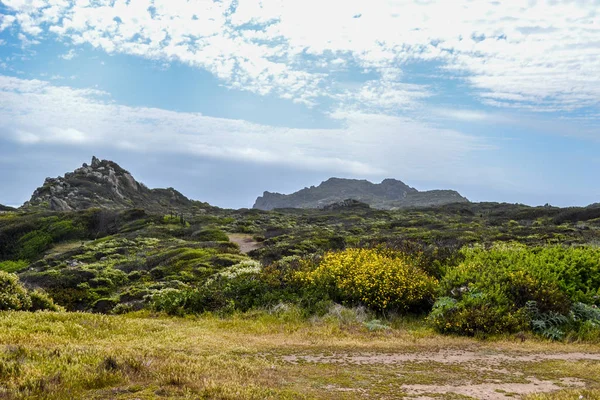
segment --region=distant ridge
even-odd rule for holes
[[[131,174],[114,162],[93,157],[90,165],[84,163],[81,167],[70,173],[66,173],[63,177],[47,178],[42,186],[35,190],[30,200],[23,205],[22,209],[47,209],[55,211],[63,211],[82,210],[90,208],[122,209],[131,208],[143,208],[149,211],[159,211],[187,209],[195,205],[205,205],[205,203],[195,202],[190,200],[179,192],[172,188],[164,189],[150,189],[135,180]]]
[[[264,192],[263,196],[258,197],[254,205],[254,209],[269,210],[280,208],[322,208],[352,199],[378,209],[395,209],[411,207],[423,207],[457,203],[466,203],[470,201],[454,190],[434,190],[421,192],[395,179],[386,179],[377,184],[364,180],[331,178],[316,187],[306,188],[288,195],[278,193]]]
[[[5,205],[0,204],[0,212],[16,211],[15,210],[17,209],[7,206],[3,206]]]

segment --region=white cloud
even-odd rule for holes
[[[115,104],[102,91],[55,86],[40,80],[25,80],[0,75],[0,132],[6,139],[37,146],[50,144],[97,148],[108,147],[124,149],[137,152],[186,154],[198,156],[265,164],[284,165],[302,169],[361,176],[401,176],[407,179],[458,181],[470,176],[485,176],[487,181],[497,182],[497,173],[483,168],[472,168],[470,155],[489,148],[486,144],[474,137],[450,130],[442,129],[409,119],[375,114],[360,113],[341,109],[330,115],[341,123],[342,127],[337,129],[291,129],[250,123],[245,121],[210,117],[195,113],[176,112],[153,108],[131,107]]]
[[[471,122],[477,122],[490,121],[504,119],[506,118],[484,112],[464,109],[437,108],[433,108],[429,110],[432,114],[437,115],[441,117],[450,119]]]
[[[353,88],[344,90],[338,94],[331,96],[340,102],[340,107],[353,107],[365,110],[387,112],[393,113],[395,111],[402,109],[413,108],[419,101],[428,97],[431,95],[424,86],[394,82],[389,80],[371,80],[361,85],[357,85]]]
[[[37,45],[41,43],[39,40],[33,39],[22,33],[18,33],[17,37],[21,43],[22,47],[22,48],[26,48],[30,46]]]
[[[75,50],[71,49],[66,53],[61,55],[60,58],[64,59],[65,60],[71,60],[76,57],[77,54]]]
[[[111,53],[125,53],[169,62],[175,60],[208,70],[232,87],[264,94],[272,94],[313,105],[322,97],[345,97],[364,102],[367,107],[410,107],[429,93],[429,88],[414,85],[409,94],[393,85],[406,85],[405,66],[412,61],[437,61],[449,73],[460,73],[488,104],[500,106],[515,104],[538,110],[571,110],[578,107],[597,106],[600,98],[600,80],[596,79],[600,66],[600,17],[598,1],[566,0],[562,1],[542,0],[525,2],[509,1],[375,0],[367,3],[361,0],[225,0],[217,2],[205,0],[105,0],[72,2],[64,0],[4,0],[4,4],[12,10],[15,16],[3,16],[0,29],[18,23],[23,34],[33,39],[48,31],[77,45],[88,44]],[[339,68],[351,65],[376,73],[380,77],[354,93],[338,92]],[[373,97],[379,98],[382,102],[372,102]]]
[[[10,15],[6,15],[0,14],[0,32],[1,32],[6,29],[13,25],[13,24],[16,19],[14,16]]]
[[[528,8],[514,2],[499,2],[494,5],[488,2],[428,2],[424,4],[410,1],[378,2],[367,7],[360,1],[326,2],[312,0],[299,2],[262,1],[260,7],[250,7],[246,1],[234,14],[233,24],[241,25],[254,22],[277,21],[264,30],[263,38],[272,41],[281,37],[286,44],[283,49],[288,57],[298,57],[302,52],[322,56],[328,52],[349,53],[363,66],[396,76],[399,72],[398,62],[413,59],[443,59],[450,67],[468,71],[472,75],[471,82],[476,86],[494,93],[505,90],[512,94],[530,96],[540,103],[549,97],[559,97],[555,101],[568,107],[574,81],[577,83],[574,92],[586,99],[597,98],[598,86],[583,87],[580,80],[592,81],[598,68],[598,23],[598,18],[592,14],[595,5],[571,2],[556,3],[538,2]],[[532,26],[556,26],[555,30],[533,35],[523,34],[523,27]],[[357,19],[350,17],[361,13],[361,17]],[[450,49],[458,54],[449,56]],[[477,35],[485,40],[472,39]],[[572,67],[580,67],[577,74]],[[449,16],[454,23],[447,23]],[[496,40],[504,35],[506,39]],[[440,41],[436,47],[431,44]],[[582,93],[591,89],[592,93]]]

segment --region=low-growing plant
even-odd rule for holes
[[[201,230],[194,233],[193,236],[194,239],[200,241],[229,241],[229,238],[226,233],[219,229],[213,228],[207,228],[202,230]]]
[[[2,271],[0,271],[0,311],[13,310],[29,310],[32,305],[31,299],[26,290],[19,281],[18,277],[16,275]]]
[[[31,300],[31,304],[30,311],[52,311],[56,312],[60,311],[64,311],[64,308],[54,303],[54,300],[45,292],[39,289],[28,292]]]
[[[223,269],[212,276],[207,280],[207,283],[211,283],[217,279],[226,279],[231,280],[240,277],[244,275],[256,275],[260,273],[262,268],[261,264],[257,261],[253,260],[244,260],[232,266]]]
[[[564,338],[566,325],[570,322],[568,317],[562,314],[553,311],[541,312],[538,307],[536,301],[528,301],[525,307],[525,310],[530,322],[532,330],[551,340],[560,340]]]
[[[380,320],[375,319],[367,322],[364,322],[363,325],[370,331],[382,331],[389,330],[392,328],[388,325],[387,325]]]
[[[19,258],[26,259],[32,261],[36,259],[42,252],[50,248],[53,242],[52,235],[41,230],[37,230],[28,233],[19,239],[20,248]]]
[[[362,324],[367,322],[367,321],[371,316],[367,309],[363,306],[351,307],[353,308],[346,307],[340,304],[333,303],[329,308],[328,312],[322,317],[326,320],[334,320],[338,322],[342,325]]]
[[[164,312],[170,315],[181,315],[185,314],[188,303],[188,299],[189,295],[187,291],[172,288],[168,288],[152,294],[149,299],[152,308],[156,311]]]
[[[53,300],[44,292],[38,289],[29,292],[21,283],[16,275],[2,271],[0,271],[0,311],[40,311],[44,310],[51,311],[63,311],[62,307],[56,305]]]
[[[13,273],[17,272],[26,268],[29,264],[28,262],[23,260],[12,261],[8,260],[10,261],[6,261],[0,262],[0,271],[8,272],[9,273]]]

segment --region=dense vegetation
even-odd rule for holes
[[[20,288],[4,299],[4,309],[64,308],[69,311],[91,311],[101,313],[124,313],[143,309],[175,315],[230,312],[296,306],[306,316],[327,314],[336,303],[349,307],[364,307],[382,321],[398,315],[413,314],[440,332],[467,335],[481,335],[532,331],[553,339],[600,340],[600,240],[600,206],[567,209],[501,204],[456,204],[440,207],[392,211],[374,210],[355,203],[320,210],[230,210],[208,209],[202,213],[171,212],[166,215],[151,214],[139,209],[116,211],[97,209],[75,212],[7,212],[0,214],[0,270],[7,287]],[[246,255],[227,235],[242,234],[261,245]],[[46,306],[32,306],[36,301]]]
[[[463,334],[514,332],[531,329],[551,338],[561,339],[567,330],[600,339],[600,311],[597,307],[600,303],[600,249],[593,247],[575,247],[553,246],[528,248],[522,245],[508,245],[504,244],[485,249],[481,247],[467,248],[462,251],[464,261],[446,273],[440,285],[440,296],[429,318],[436,328],[442,332],[452,332]]]

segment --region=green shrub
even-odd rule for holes
[[[172,288],[164,289],[152,295],[150,299],[151,308],[156,311],[164,312],[170,315],[181,316],[185,314],[199,314],[211,311],[229,312],[235,309],[234,303],[219,286],[214,284],[192,289],[174,289]]]
[[[219,267],[230,267],[247,260],[246,256],[235,254],[219,254],[212,257],[210,261],[214,266]]]
[[[581,302],[591,304],[598,301],[600,282],[600,249],[556,246],[529,248],[522,245],[511,245],[503,244],[487,249],[476,247],[463,250],[464,261],[447,272],[440,284],[440,296],[427,320],[439,331],[468,335],[510,332],[530,329],[552,339],[561,339],[568,329],[576,329],[568,322],[571,305]]]
[[[527,328],[527,319],[525,313],[520,311],[514,312],[510,308],[494,305],[487,296],[480,293],[470,293],[462,297],[460,302],[450,297],[442,297],[437,300],[428,318],[428,322],[439,332],[473,336],[479,334],[497,334],[507,332],[517,332]]]
[[[102,292],[103,288],[92,289],[88,283],[99,276],[97,271],[80,268],[76,269],[48,270],[40,272],[26,272],[21,275],[21,279],[27,284],[31,286],[43,288],[52,298],[56,303],[64,307],[69,311],[86,311],[90,309],[92,304],[101,297],[106,296]],[[107,268],[99,272],[103,274],[110,274],[111,268]]]
[[[171,315],[196,314],[207,312],[227,313],[235,310],[247,311],[253,308],[262,307],[271,302],[274,298],[268,296],[272,293],[270,286],[262,279],[260,262],[246,259],[232,266],[223,269],[211,275],[202,286],[193,288],[171,289],[163,289],[152,295],[150,299],[151,308],[157,311],[165,312]]]
[[[19,241],[20,249],[19,258],[32,261],[39,257],[41,253],[50,248],[53,242],[52,236],[48,233],[40,230],[36,230],[28,233],[21,237]]]
[[[92,306],[92,311],[98,313],[105,313],[103,314],[109,313],[116,307],[119,302],[118,299],[110,298],[102,298],[95,301]]]
[[[149,301],[151,306],[155,311],[164,312],[170,315],[176,315],[180,316],[186,313],[186,309],[188,308],[188,299],[189,295],[187,291],[172,288],[168,288],[157,292],[151,296]]]
[[[265,306],[268,302],[265,298],[270,289],[261,278],[262,267],[257,261],[249,260],[244,260],[235,265],[224,269],[212,275],[203,286],[189,292],[187,308],[190,312],[197,313],[212,311],[227,313],[235,310],[244,311]]]
[[[210,281],[221,278],[230,280],[241,277],[245,275],[253,275],[255,276],[260,273],[262,268],[260,262],[253,260],[244,260],[234,265],[226,268],[225,268],[215,274],[209,279]]]
[[[218,229],[207,228],[194,233],[193,236],[195,240],[202,241],[229,241],[228,235],[224,232]]]
[[[262,271],[262,279],[266,281],[271,287],[279,289],[294,286],[299,282],[296,278],[297,274],[306,269],[308,266],[307,260],[303,259],[299,256],[288,256],[283,258],[266,266]]]
[[[314,285],[308,285],[301,278],[316,267],[319,258],[315,256],[302,258],[298,256],[287,256],[262,268],[260,275],[260,281],[264,288],[264,292],[260,300],[262,307],[271,307],[278,304],[291,304],[303,308],[307,314],[313,314],[322,315],[326,314],[332,303],[327,292],[321,287]]]
[[[211,312],[230,313],[236,309],[235,301],[232,297],[236,296],[237,291],[225,287],[220,280],[219,282],[192,290],[187,293],[187,303],[186,308],[188,312],[198,314],[206,312]],[[239,307],[239,309],[246,310],[249,308],[244,307]]]
[[[26,268],[29,264],[27,261],[21,260],[17,260],[19,261],[6,261],[0,262],[0,271],[2,271],[10,273],[14,273]]]
[[[58,241],[80,237],[84,234],[84,230],[80,226],[75,226],[72,220],[66,219],[64,220],[58,220],[50,224],[47,229],[47,233],[52,237],[53,241],[58,242]]]
[[[16,275],[0,271],[0,311],[13,310],[29,310],[32,305],[32,301],[26,290],[19,281],[18,277]]]
[[[41,290],[37,289],[30,292],[29,295],[31,299],[31,306],[30,311],[52,311],[56,312],[59,311],[63,311],[63,308],[55,304],[52,298],[48,294]]]

